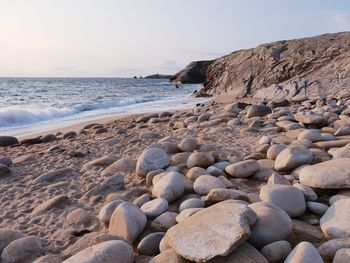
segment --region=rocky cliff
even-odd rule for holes
[[[243,97],[252,96],[260,98],[290,98],[296,95],[307,95],[311,97],[316,97],[330,95],[343,95],[350,92],[350,32],[342,32],[344,33],[329,34],[308,38],[275,42],[261,45],[252,49],[236,51],[226,56],[217,59],[209,66],[205,80],[204,87],[198,95],[216,95],[224,93],[229,93],[239,98]]]
[[[209,65],[214,61],[211,60],[209,61],[195,61],[191,63],[184,69],[174,75],[170,78],[171,81],[175,83],[180,82],[184,84],[200,84],[204,82]]]

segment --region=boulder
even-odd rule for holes
[[[133,248],[129,244],[123,241],[117,240],[110,240],[112,241],[107,241],[87,248],[76,254],[64,261],[64,263],[134,263]]]
[[[176,251],[176,253],[189,260],[204,262],[209,260],[219,255],[224,256],[233,251],[248,239],[250,235],[250,226],[256,222],[256,214],[245,205],[236,202],[232,200],[222,202],[201,210],[169,229],[166,234],[167,243]]]
[[[117,207],[113,213],[110,220],[109,229],[109,233],[115,235],[120,236],[133,243],[141,232],[142,232],[145,227],[147,222],[147,218],[145,214],[138,207],[133,204],[128,202],[124,202]]]
[[[256,214],[258,218],[256,224],[251,227],[251,237],[249,238],[249,242],[256,247],[260,248],[269,244],[277,241],[284,240],[292,231],[292,221],[288,214],[273,204],[261,202],[257,202],[250,205],[249,206]]]
[[[275,205],[285,211],[289,216],[294,217],[300,216],[304,213],[306,209],[306,205],[304,196],[303,192],[296,188],[296,187],[284,185],[264,185],[260,191],[260,197],[262,201],[270,203]]]
[[[307,148],[303,146],[297,145],[292,145],[290,146],[279,153],[275,161],[275,168],[277,171],[284,172],[290,171],[302,165],[309,164],[312,162],[313,156],[312,152]]]
[[[170,161],[165,151],[159,148],[150,148],[143,151],[143,152],[139,157],[136,166],[136,174],[142,177],[146,177],[147,173],[151,171],[164,168],[170,164]]]
[[[349,219],[350,215],[350,198],[344,198],[335,202],[326,212],[320,219],[320,225],[321,229],[328,239],[343,238],[350,237],[350,223]]]
[[[307,186],[314,188],[331,189],[335,189],[350,188],[350,158],[341,158],[332,160],[306,167],[301,170],[299,175],[300,183]]]

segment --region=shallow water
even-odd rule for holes
[[[114,78],[0,78],[0,131],[14,131],[14,130],[37,126],[40,124],[49,124],[72,120],[78,120],[107,115],[148,112],[169,109],[179,109],[193,105],[201,100],[191,98],[190,95],[193,91],[200,88],[200,85],[181,85],[180,88],[176,88],[168,80],[148,79]]]

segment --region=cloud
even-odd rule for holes
[[[182,68],[182,66],[178,64],[179,63],[175,60],[165,60],[161,65],[153,67],[156,69],[168,71],[176,71]]]

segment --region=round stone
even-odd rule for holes
[[[261,252],[266,258],[270,263],[279,263],[284,261],[290,253],[292,250],[291,244],[287,241],[283,240],[275,242],[269,244],[265,246],[261,249]]]
[[[160,253],[159,246],[161,241],[165,234],[164,232],[156,232],[148,235],[141,240],[137,247],[137,252],[141,255],[153,256],[158,254]]]
[[[251,235],[249,241],[254,246],[259,248],[269,244],[277,241],[284,240],[292,231],[293,226],[292,221],[288,214],[276,206],[272,204],[263,202],[257,202],[248,206],[257,214],[258,219],[255,225],[251,226]]]
[[[150,148],[146,150],[139,156],[136,167],[136,172],[139,176],[146,177],[147,173],[154,170],[162,169],[169,165],[170,161],[165,151],[159,148]]]
[[[224,183],[218,178],[210,175],[203,175],[199,177],[198,177],[194,183],[193,188],[196,193],[200,195],[205,195],[209,193],[211,189],[218,188],[226,188]]]
[[[291,186],[283,185],[264,185],[260,191],[260,197],[262,201],[270,203],[275,205],[285,211],[289,216],[294,217],[300,216],[304,213],[306,209],[306,205],[304,195],[300,190],[295,187]]]
[[[157,217],[167,210],[168,208],[168,201],[162,198],[157,198],[146,203],[141,206],[141,211],[142,211],[146,214],[147,218],[152,219]]]
[[[212,153],[210,152],[195,152],[190,155],[187,161],[187,166],[188,168],[197,167],[201,167],[206,168],[215,163],[215,160]]]
[[[202,199],[196,198],[190,198],[181,203],[179,210],[179,212],[180,212],[186,209],[191,208],[201,208],[205,207],[205,203]]]
[[[198,148],[198,144],[196,139],[190,138],[185,138],[180,142],[179,146],[180,150],[182,150],[184,152],[192,152]]]

